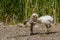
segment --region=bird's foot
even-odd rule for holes
[[[34,35],[34,33],[30,33],[30,35]]]

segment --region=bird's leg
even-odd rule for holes
[[[48,31],[50,32],[51,25],[48,25]]]
[[[31,28],[30,26],[31,34],[29,35],[33,35],[33,29],[34,23],[31,23]]]
[[[49,29],[51,26],[52,25],[49,25]]]
[[[30,27],[31,32],[31,36],[33,33],[33,26]]]
[[[48,28],[48,25],[46,25],[46,28]]]
[[[46,25],[47,33],[49,33],[49,27],[50,26]]]

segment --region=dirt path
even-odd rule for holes
[[[19,27],[16,25],[12,25],[6,26],[2,25],[2,27],[0,24],[0,40],[60,40],[60,24],[59,24],[55,26],[53,25],[50,30],[51,30],[52,33],[48,34],[45,34],[45,28],[41,27],[39,28],[35,28],[34,26],[34,33],[38,33],[40,34],[31,35],[30,37],[29,33],[30,35],[30,29],[29,28],[25,28]]]

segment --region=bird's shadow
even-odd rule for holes
[[[58,32],[47,32],[49,33],[44,33],[47,34],[54,34]]]
[[[36,35],[40,33],[31,33],[33,34],[29,34],[32,35]]]
[[[29,35],[33,35],[44,34],[48,34],[46,35],[50,34],[54,34],[58,32],[50,32],[46,33],[34,33]]]

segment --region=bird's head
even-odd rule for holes
[[[38,14],[37,13],[33,13],[32,16],[33,18],[37,18],[38,16]]]
[[[38,16],[38,14],[37,13],[33,13],[31,17],[33,20],[37,20]]]

